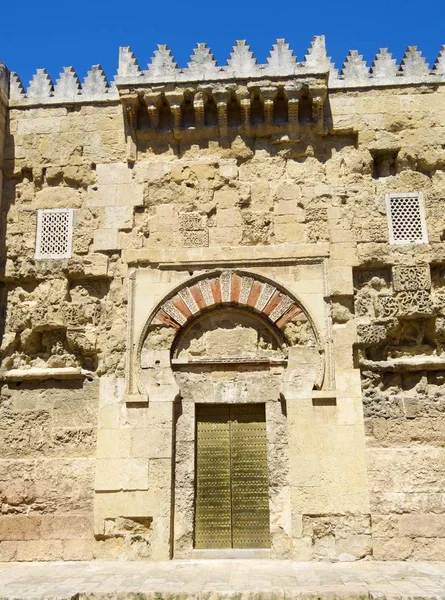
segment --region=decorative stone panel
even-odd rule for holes
[[[375,345],[385,341],[389,327],[389,326],[394,324],[393,320],[389,323],[383,324],[369,323],[371,324],[362,324],[357,326],[357,332],[359,343],[363,345]]]
[[[392,274],[394,290],[399,291],[430,290],[431,286],[431,277],[429,265],[420,265],[416,266],[394,266],[392,269]]]
[[[395,372],[410,371],[417,371],[442,368],[445,363],[443,356],[445,295],[443,281],[443,266],[436,264],[432,266],[425,264],[417,265],[397,265],[392,267],[392,281],[376,275],[377,271],[359,271],[355,273],[355,309],[357,320],[357,334],[356,357],[361,367],[366,369]]]
[[[425,290],[419,290],[414,292],[410,291],[399,292],[397,296],[399,307],[399,316],[423,315],[430,316],[433,312],[433,305],[431,296],[429,292]]]
[[[389,295],[379,295],[377,298],[377,313],[380,318],[392,317],[398,314],[399,310],[399,305],[396,297]]]

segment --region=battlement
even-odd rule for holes
[[[265,64],[259,64],[246,41],[237,41],[225,66],[219,66],[207,45],[202,43],[197,45],[186,68],[180,68],[166,45],[159,45],[147,69],[143,71],[130,47],[120,47],[118,71],[110,85],[101,65],[93,65],[82,84],[73,67],[66,67],[54,84],[45,69],[38,68],[26,91],[17,73],[11,72],[9,76],[9,97],[11,106],[72,103],[119,101],[119,89],[134,87],[212,83],[226,83],[233,82],[304,78],[325,74],[328,78],[328,90],[445,83],[445,45],[440,50],[432,69],[415,45],[408,47],[399,65],[387,48],[380,49],[369,67],[357,50],[350,50],[339,72],[327,53],[324,36],[315,36],[303,60],[299,62],[288,44],[282,38],[276,41]]]
[[[82,84],[79,79],[73,67],[65,67],[54,85],[46,69],[37,69],[26,91],[18,74],[14,72],[10,72],[9,83],[9,94],[10,106],[52,104],[94,102],[101,102],[118,99],[118,93],[114,84],[110,85],[101,65],[93,65]]]

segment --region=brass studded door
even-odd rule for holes
[[[195,521],[195,548],[270,548],[267,453],[265,413],[265,404],[213,405],[196,405],[196,498]]]

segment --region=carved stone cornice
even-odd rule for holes
[[[174,139],[178,140],[191,135],[203,135],[207,137],[227,136],[230,129],[235,134],[242,133],[261,137],[278,133],[298,134],[312,127],[315,132],[323,133],[323,109],[327,95],[328,73],[321,73],[304,77],[274,78],[245,82],[234,81],[188,83],[184,86],[159,83],[155,86],[138,81],[132,88],[118,86],[119,95],[123,106],[126,123],[126,135],[135,141],[135,132],[146,135],[152,132],[158,135],[173,135]],[[306,98],[312,114],[303,121],[299,121],[299,108]],[[171,112],[171,125],[160,124],[160,106]],[[274,111],[275,101],[285,99],[283,104],[285,115],[281,110],[279,122],[274,122]],[[138,110],[145,111],[148,117],[139,128],[137,114]],[[229,102],[232,116],[234,111],[238,111],[238,116],[229,120]],[[129,150],[129,160],[132,160],[135,150]],[[208,111],[212,111],[212,119],[207,119]]]

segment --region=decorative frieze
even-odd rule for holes
[[[180,213],[179,218],[179,229],[184,231],[185,230],[190,230],[197,231],[203,229],[203,220],[202,216],[198,213]]]
[[[445,297],[443,281],[443,265],[419,265],[396,265],[391,268],[392,279],[387,270],[358,270],[354,275],[355,291],[355,309],[357,320],[357,360],[363,369],[398,370],[420,370],[424,364],[425,369],[433,368],[430,363],[431,357],[442,356],[445,339],[444,327]]]
[[[210,283],[208,279],[203,279],[199,281],[198,285],[200,289],[204,299],[206,306],[212,306],[215,302],[215,301]]]
[[[394,293],[396,294],[380,293],[371,294],[366,295],[362,294],[356,300],[356,309],[358,316],[382,319],[393,317],[407,317],[415,315],[432,315],[434,306],[433,299],[429,290],[407,290]]]
[[[286,311],[290,309],[294,302],[289,296],[285,296],[274,310],[270,313],[269,318],[275,323]]]
[[[180,297],[181,297],[192,314],[196,314],[199,310],[199,309],[189,289],[187,287],[185,288],[179,292]]]
[[[377,316],[381,318],[385,318],[395,316],[399,313],[399,304],[397,298],[392,295],[377,295]]]
[[[203,230],[194,230],[180,231],[181,246],[190,248],[195,247],[206,247],[209,245],[208,234],[207,230],[201,229]]]

